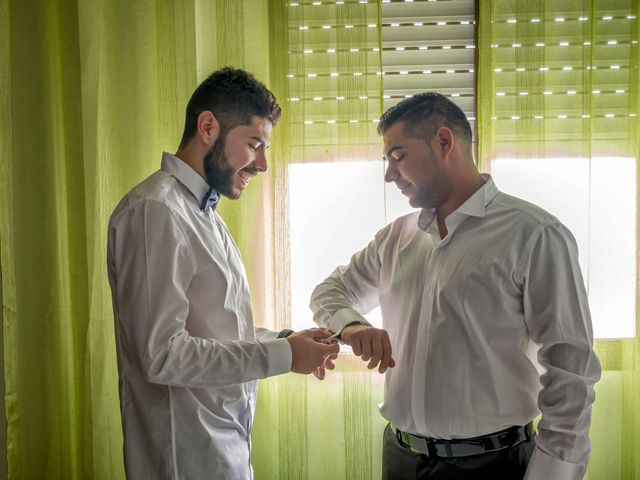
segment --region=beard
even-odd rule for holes
[[[451,182],[441,170],[432,178],[428,185],[423,186],[421,189],[417,190],[416,195],[410,200],[410,204],[415,208],[436,208],[442,205],[450,195],[452,188]]]
[[[206,180],[210,187],[212,187],[220,194],[232,199],[236,199],[240,197],[240,193],[233,190],[233,178],[235,173],[230,165],[224,152],[225,148],[226,133],[221,134],[209,151],[205,155],[203,163],[205,172]]]
[[[436,208],[442,205],[449,197],[453,188],[451,180],[436,159],[430,146],[431,153],[431,164],[432,170],[431,177],[427,183],[417,190],[415,196],[410,200],[410,204],[415,208]]]

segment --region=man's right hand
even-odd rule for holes
[[[392,355],[392,350],[388,334],[385,330],[376,328],[369,325],[355,323],[347,326],[341,331],[340,336],[341,340],[352,347],[353,352],[356,356],[360,356],[363,361],[369,361],[367,368],[372,369],[378,366],[379,373],[384,373],[387,368],[392,368],[396,365]]]
[[[292,351],[292,365],[291,370],[296,373],[307,374],[315,372],[317,368],[323,366],[328,358],[335,358],[339,352],[339,345],[337,341],[330,343],[320,343],[332,335],[332,332],[324,329],[316,328],[294,333],[287,337]]]

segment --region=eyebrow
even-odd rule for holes
[[[255,140],[259,142],[265,149],[268,149],[270,146],[270,144],[268,144],[261,138],[257,136],[251,136],[250,138]]]
[[[383,159],[386,160],[387,160],[390,155],[397,150],[405,148],[404,146],[395,146],[391,148],[383,155]]]

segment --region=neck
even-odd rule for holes
[[[187,164],[206,181],[206,177],[204,169],[204,153],[199,152],[190,144],[185,147],[181,147],[176,151],[175,156],[179,158]]]
[[[440,206],[436,208],[436,213],[438,221],[438,225],[444,226],[444,221],[448,215],[452,213],[468,200],[470,197],[484,185],[485,181],[474,165],[473,168],[468,168],[463,172],[455,173],[451,177],[456,179],[448,199]],[[446,231],[446,227],[443,229]]]

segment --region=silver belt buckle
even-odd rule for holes
[[[409,447],[414,451],[422,454],[428,456],[430,456],[427,440],[423,438],[420,438],[410,434],[408,434],[409,443]]]
[[[471,443],[459,442],[460,443],[448,444],[440,444],[435,446],[438,452],[438,455],[450,457],[465,457],[483,454],[487,452],[485,448],[481,445]],[[440,455],[440,446],[446,453],[446,455]]]

